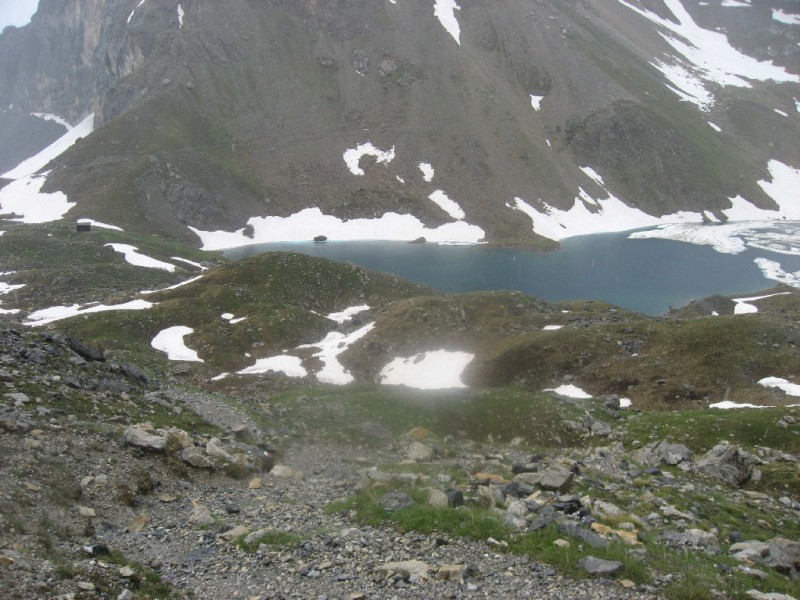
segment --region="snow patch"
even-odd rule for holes
[[[776,21],[786,24],[791,25],[800,25],[800,15],[796,14],[787,13],[780,9],[772,9],[772,18]]]
[[[370,310],[369,305],[360,305],[347,308],[342,311],[330,313],[325,317],[340,324],[348,322],[357,314]]]
[[[424,181],[428,182],[432,182],[435,172],[433,166],[429,163],[423,162],[418,165],[421,172],[422,172]]]
[[[272,372],[279,372],[289,377],[296,378],[306,377],[308,374],[307,370],[303,367],[301,359],[298,357],[287,355],[281,355],[262,359],[258,359],[255,364],[239,371],[236,373],[241,375],[262,374]]]
[[[36,173],[82,138],[92,133],[94,129],[94,114],[91,114],[80,123],[66,132],[63,136],[35,155],[24,160],[14,168],[0,176],[5,179],[17,180],[28,177]]]
[[[722,132],[722,128],[712,122],[708,121],[708,125],[713,129],[718,132]]]
[[[776,113],[782,116],[786,117],[790,116],[785,111],[778,109],[773,109],[775,113]]]
[[[76,221],[79,224],[88,224],[93,227],[124,232],[122,228],[113,225],[107,224],[87,218],[83,218]]]
[[[137,5],[131,12],[127,20],[128,25],[129,24],[133,18],[135,14],[135,11],[144,4],[146,0],[140,0],[140,1]]]
[[[463,220],[466,216],[459,204],[448,197],[444,191],[440,190],[437,190],[430,194],[428,198],[443,210],[452,218],[459,221]]]
[[[123,254],[126,261],[135,266],[165,270],[171,273],[175,271],[176,267],[175,265],[158,260],[139,253],[137,248],[131,245],[114,243],[108,243],[104,247],[110,247],[115,251]]]
[[[174,326],[161,331],[155,336],[151,342],[152,347],[167,354],[168,360],[176,361],[195,362],[205,362],[197,356],[197,352],[187,347],[184,341],[184,337],[193,333],[194,329],[184,326]]]
[[[448,33],[453,37],[460,47],[460,26],[455,15],[455,10],[461,10],[461,7],[457,4],[455,0],[436,0],[434,6],[434,14]]]
[[[547,325],[543,327],[543,331],[553,331],[562,329],[564,327],[561,325]]]
[[[427,228],[417,217],[389,212],[378,218],[370,219],[363,218],[344,221],[336,217],[323,214],[319,208],[308,208],[288,217],[253,217],[247,222],[254,232],[252,237],[246,236],[243,228],[234,232],[218,231],[203,231],[189,227],[201,240],[203,250],[218,250],[264,243],[295,241],[310,241],[318,235],[323,234],[331,241],[379,240],[384,241],[411,241],[423,236],[430,242],[446,242],[477,243],[484,239],[486,233],[479,227],[462,221],[445,224],[433,229]]]
[[[772,297],[791,294],[791,292],[783,292],[779,293],[761,296],[744,298],[732,299],[736,304],[734,308],[734,314],[737,315],[758,313],[758,308],[754,305],[749,303],[756,301]]]
[[[593,397],[575,385],[568,385],[564,384],[556,388],[545,389],[544,391],[554,392],[555,394],[566,397],[576,399],[589,399]]]
[[[800,397],[800,384],[791,383],[785,379],[774,377],[768,377],[758,381],[759,384],[765,387],[771,387],[780,389],[786,393],[787,395]]]
[[[37,176],[30,176],[21,178],[8,184],[0,190],[0,214],[14,214],[20,216],[8,220],[31,224],[46,223],[62,219],[67,212],[77,204],[69,201],[67,197],[63,192],[44,193],[40,191],[46,180],[47,173]]]
[[[181,4],[178,4],[177,11],[177,13],[179,21],[179,30],[182,29],[185,14],[184,9],[183,9]]]
[[[713,408],[726,410],[737,409],[751,409],[766,408],[765,406],[761,406],[748,403],[736,403],[736,402],[727,400],[716,403],[710,404],[708,408]]]
[[[462,380],[464,370],[475,358],[474,354],[441,350],[420,353],[406,358],[398,357],[383,367],[380,373],[380,382],[385,385],[402,385],[413,388],[431,390],[461,388],[467,387]]]
[[[203,275],[200,275],[184,281],[162,289],[158,290],[153,290],[141,291],[140,294],[144,295],[148,295],[171,290],[181,287],[202,279]]]
[[[531,94],[530,97],[532,108],[536,111],[540,111],[541,109],[541,103],[544,98],[544,96],[539,96]]]
[[[203,271],[207,271],[208,268],[199,263],[186,259],[179,257],[174,257],[174,256],[169,259],[176,261],[184,263],[197,268]]]
[[[628,408],[633,405],[632,404],[632,400],[628,398],[620,398],[619,402],[620,404],[620,408]]]
[[[297,349],[310,348],[318,348],[319,352],[313,355],[323,361],[323,368],[315,374],[320,382],[338,385],[345,385],[354,381],[353,377],[337,359],[343,353],[354,343],[368,334],[376,326],[373,322],[347,335],[337,332],[330,332],[321,342],[298,346]]]
[[[365,171],[360,166],[361,159],[365,156],[371,156],[375,158],[376,163],[389,164],[395,157],[395,150],[394,146],[388,151],[383,151],[375,147],[371,142],[357,145],[355,148],[348,149],[343,153],[343,158],[348,168],[353,175],[360,176],[365,175]]]
[[[116,305],[87,305],[57,306],[39,310],[29,314],[24,325],[35,327],[41,326],[58,321],[76,316],[81,315],[103,312],[125,310],[145,310],[153,307],[155,304],[141,300],[136,300],[125,303]]]

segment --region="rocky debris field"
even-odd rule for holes
[[[377,443],[331,441],[322,431],[310,432],[273,410],[267,423],[252,403],[156,382],[140,371],[72,339],[0,329],[0,533],[0,598],[220,598],[595,598],[798,598],[800,558],[800,504],[793,492],[758,491],[763,472],[777,464],[796,480],[798,457],[775,447],[745,448],[732,439],[699,453],[671,440],[627,441],[624,420],[601,432],[586,431],[584,446],[552,450],[435,434],[420,426]],[[793,412],[780,415],[784,434],[800,431]]]

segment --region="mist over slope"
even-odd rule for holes
[[[587,3],[562,0],[446,3],[427,0],[212,2],[161,0],[43,2],[28,27],[7,29],[0,38],[0,104],[13,113],[51,113],[75,124],[94,113],[96,130],[51,164],[44,191],[60,190],[77,203],[68,216],[89,216],[125,227],[195,241],[194,227],[206,247],[247,243],[260,226],[273,232],[261,238],[306,239],[309,232],[342,237],[379,237],[394,229],[398,238],[535,243],[579,233],[657,223],[656,217],[699,221],[727,220],[732,197],[781,213],[784,208],[757,183],[774,181],[776,160],[794,177],[800,162],[797,99],[800,94],[800,30],[790,2],[730,3],[663,0]],[[361,236],[335,230],[339,220],[378,219],[394,212],[406,220],[358,222]],[[243,230],[222,243],[201,232]],[[288,217],[306,211],[294,221],[260,221],[258,217]]]

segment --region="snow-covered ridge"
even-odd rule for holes
[[[785,68],[775,65],[770,61],[761,61],[741,53],[731,46],[725,34],[701,28],[692,18],[680,0],[663,0],[677,20],[677,24],[652,12],[638,7],[627,0],[617,0],[622,4],[658,26],[660,35],[678,54],[670,62],[658,61],[654,64],[672,84],[673,89],[684,99],[696,104],[705,111],[714,103],[713,93],[706,86],[705,81],[723,86],[752,87],[751,81],[800,82],[800,76],[787,72]],[[728,3],[728,7],[741,5]]]

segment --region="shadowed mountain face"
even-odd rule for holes
[[[464,210],[463,220],[484,229],[488,241],[541,243],[528,216],[510,207],[517,197],[541,211],[572,208],[582,188],[592,199],[613,196],[656,217],[685,209],[719,215],[738,194],[761,208],[776,207],[756,182],[769,179],[768,160],[800,166],[799,129],[794,97],[800,97],[800,25],[790,23],[793,2],[760,2],[743,8],[674,0],[583,2],[560,0],[461,1],[458,11],[442,0],[230,0],[223,3],[197,0],[42,0],[30,26],[6,30],[0,38],[0,104],[18,111],[55,113],[74,123],[93,111],[97,130],[57,160],[46,185],[78,201],[77,212],[126,227],[194,241],[189,225],[202,230],[237,230],[255,216],[288,216],[311,206],[341,219],[379,217],[388,212],[413,215],[430,228],[459,218],[428,197],[441,189]],[[676,85],[675,66],[699,73],[673,41],[697,43],[697,30],[726,39],[733,47],[783,72],[783,81],[740,78],[741,84],[714,83],[714,73]],[[344,159],[345,151],[367,143],[394,156],[382,164],[367,154],[359,162],[364,175],[355,175]],[[682,99],[699,85],[705,104]],[[602,177],[606,190],[579,168],[590,167]],[[428,182],[418,164],[429,163],[436,173]],[[720,55],[714,45],[700,51]]]

